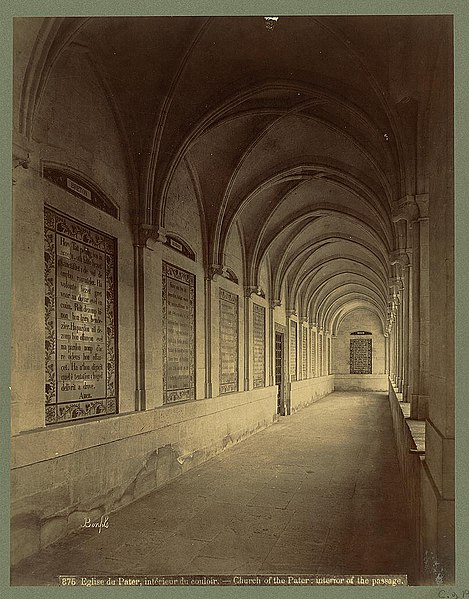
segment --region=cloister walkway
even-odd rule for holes
[[[394,443],[387,394],[335,392],[307,408],[276,423],[129,506],[109,515],[109,528],[100,530],[85,528],[19,564],[12,572],[11,584],[55,584],[59,574],[81,575],[238,574],[409,574],[411,549],[401,480]]]

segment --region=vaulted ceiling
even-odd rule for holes
[[[86,49],[96,60],[120,119],[134,185],[135,210],[140,222],[165,227],[165,201],[171,181],[183,160],[190,164],[198,182],[207,236],[207,264],[222,264],[225,243],[235,223],[243,235],[246,284],[257,285],[261,263],[267,256],[271,267],[271,297],[276,300],[286,288],[289,307],[328,327],[349,311],[364,306],[377,313],[385,323],[388,299],[388,279],[393,275],[389,255],[403,243],[401,225],[393,222],[394,209],[401,197],[425,192],[426,115],[433,67],[445,22],[441,17],[281,17],[271,30],[262,17],[191,17],[71,18],[50,20],[49,43],[44,46],[50,68],[67,44]]]

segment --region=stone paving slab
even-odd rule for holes
[[[82,530],[27,559],[11,570],[11,582],[15,585],[34,585],[55,584],[59,574],[89,575],[176,574],[346,574],[411,574],[411,548],[402,486],[394,443],[389,405],[385,394],[336,392],[236,445],[160,489],[109,516],[109,528],[99,534],[94,530]]]

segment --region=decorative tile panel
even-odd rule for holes
[[[302,330],[302,378],[303,380],[308,378],[307,369],[307,329],[303,325]]]
[[[290,373],[292,382],[297,380],[297,323],[294,321],[290,321]]]
[[[254,388],[265,386],[265,309],[264,307],[254,303],[253,306],[253,384]]]
[[[372,374],[372,339],[369,338],[350,339],[350,374]]]
[[[163,366],[163,400],[165,404],[191,400],[195,400],[195,275],[171,264],[163,262],[162,267]]]
[[[220,288],[219,291],[219,384],[220,394],[234,392],[238,391],[238,345],[239,341],[238,332],[238,296],[225,290]]]
[[[312,329],[310,334],[311,336],[311,374],[312,378],[317,376],[316,365],[316,332]]]
[[[117,296],[115,285],[116,275],[116,240],[109,236],[46,207],[45,214],[44,248],[45,254],[45,420],[48,425],[117,413],[117,332],[116,328]]]

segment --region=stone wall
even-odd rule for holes
[[[421,483],[424,473],[424,456],[412,452],[416,447],[409,427],[397,396],[396,389],[389,380],[389,399],[399,464],[403,479],[408,504],[402,508],[409,510],[414,561],[415,568],[412,574],[418,580],[422,580],[423,569],[421,541]]]
[[[94,519],[117,509],[150,492],[248,436],[272,424],[276,417],[276,387],[267,387],[245,393],[231,394],[223,397],[163,407],[145,412],[121,415],[74,425],[30,431],[14,438],[12,446],[11,473],[11,534],[12,564],[79,528],[87,517]]]
[[[385,375],[385,345],[381,322],[377,316],[371,311],[364,309],[359,310],[355,310],[346,316],[340,324],[333,347],[333,373],[337,374],[350,375],[350,340],[358,337],[351,336],[351,333],[358,331],[363,331],[372,333],[372,375]],[[378,390],[387,390],[386,382],[384,388],[382,384]]]
[[[387,391],[388,385],[388,380],[387,375],[358,375],[336,374],[334,378],[334,389],[338,391]]]
[[[334,389],[334,376],[326,376],[322,377],[314,378],[291,382],[291,414],[309,405],[331,393]]]
[[[452,35],[452,17],[448,16],[435,45],[437,56],[432,77],[432,86],[429,106],[428,151],[429,194],[427,199],[429,208],[428,216],[430,245],[429,260],[429,296],[427,306],[428,312],[421,314],[421,318],[430,320],[429,339],[423,339],[429,345],[429,363],[421,366],[428,374],[429,403],[428,407],[426,465],[423,486],[423,541],[426,555],[437,567],[445,584],[451,584],[455,577],[454,565],[455,547],[455,485],[454,474],[455,452],[455,390],[454,371],[455,367],[454,322],[455,307],[454,296],[454,226],[453,119],[453,78],[446,75],[453,70]],[[465,356],[459,363],[463,369]]]

